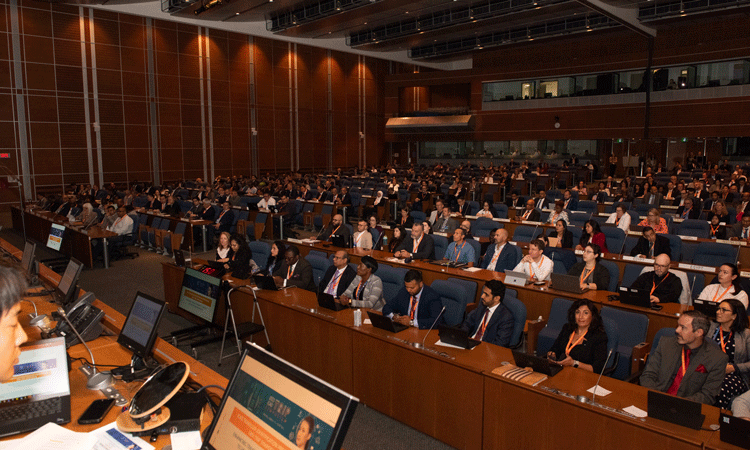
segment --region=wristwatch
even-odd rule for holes
[[[578,368],[579,366],[579,362],[576,360],[574,360],[573,366],[574,368]]]

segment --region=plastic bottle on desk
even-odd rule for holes
[[[387,251],[388,247],[388,240],[387,236],[383,236],[382,245],[383,250],[386,251]]]

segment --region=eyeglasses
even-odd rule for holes
[[[731,309],[725,308],[717,308],[717,311],[720,311],[724,313],[731,313],[732,311]]]
[[[595,253],[594,251],[590,249],[587,249],[583,252],[585,253],[589,253],[593,254]]]
[[[668,268],[669,266],[670,265],[666,265],[654,264],[654,267],[661,268]]]

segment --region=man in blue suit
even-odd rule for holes
[[[484,256],[481,266],[482,269],[492,270],[503,273],[506,269],[511,271],[517,264],[517,255],[515,250],[512,245],[507,243],[508,239],[508,232],[504,229],[499,229],[495,232],[494,239],[494,245],[489,246]]]
[[[393,299],[387,300],[382,311],[383,315],[391,318],[396,322],[409,326],[414,326],[424,330],[431,327],[441,313],[442,304],[437,293],[428,286],[424,285],[421,272],[411,268],[406,274],[404,280],[404,286]]]
[[[229,232],[234,221],[234,214],[228,201],[222,203],[222,210],[219,215],[214,221],[214,224],[208,228],[209,236],[209,243],[213,242],[216,235],[218,235],[225,231]]]
[[[512,314],[502,302],[506,291],[505,285],[499,280],[489,280],[484,286],[479,306],[471,312],[460,327],[469,333],[472,338],[500,346],[507,347],[510,343],[514,326],[514,319]]]

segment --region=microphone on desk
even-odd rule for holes
[[[327,228],[331,223],[329,220],[329,223],[322,227],[320,231],[316,237],[315,240],[319,240],[319,239],[321,235]]]
[[[70,321],[63,307],[58,307],[58,313],[71,328],[79,340],[85,347],[89,353],[91,358],[91,372],[84,371],[87,377],[87,388],[93,390],[100,390],[108,387],[112,385],[112,374],[97,372],[93,354],[83,338],[80,335],[75,327]]]
[[[533,231],[532,230],[531,240],[533,240],[535,239],[535,235],[536,231],[541,223],[541,221],[539,221]]]
[[[439,314],[431,326],[424,338],[422,343],[421,344],[417,343],[413,343],[416,348],[424,348],[424,347],[427,337],[437,323],[447,307],[443,306]]]
[[[595,386],[592,400],[591,404],[596,404],[595,400],[596,398],[596,394],[599,384],[600,381],[604,371],[605,371],[609,360],[613,352],[613,349],[610,349],[608,353],[607,358]]]
[[[628,235],[629,234],[625,233],[623,243],[621,247],[621,250],[618,252],[618,256],[621,256],[624,250],[625,245],[626,245]]]
[[[380,234],[379,238],[373,246],[371,250],[371,256],[373,251],[378,248],[378,246],[382,241],[383,237],[385,234],[385,230],[383,230]]]

